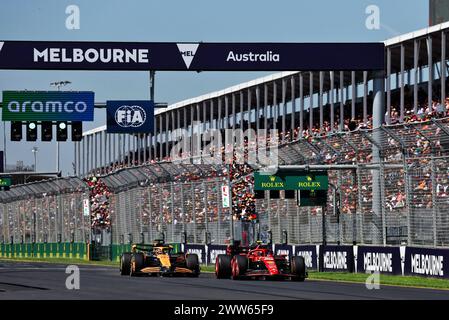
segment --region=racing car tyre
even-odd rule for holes
[[[232,272],[231,263],[232,257],[228,255],[224,254],[221,254],[217,256],[215,264],[215,274],[217,279],[221,279],[228,278],[231,276]]]
[[[130,274],[131,260],[131,253],[127,252],[126,253],[122,253],[122,254],[120,257],[120,274],[123,275],[128,275]]]
[[[186,264],[187,268],[193,271],[193,276],[198,277],[200,272],[199,260],[197,255],[195,254],[187,254],[186,257]]]
[[[136,252],[138,253],[133,253],[131,259],[131,266],[130,275],[132,276],[136,276],[140,270],[144,268],[144,254],[140,252]]]
[[[236,255],[233,259],[232,268],[232,277],[234,280],[239,278],[244,275],[248,267],[248,258],[245,256],[240,255]]]
[[[304,281],[306,276],[306,269],[304,257],[300,256],[293,256],[291,260],[291,273],[297,276],[292,280],[300,281]]]

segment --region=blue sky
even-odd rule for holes
[[[180,0],[68,0],[1,0],[0,5],[0,40],[20,40],[145,41],[266,42],[352,42],[381,41],[397,35],[426,27],[428,23],[428,0],[346,0],[342,1],[328,0],[229,0],[225,1],[209,0],[184,1]],[[60,80],[68,80],[72,82],[68,90],[91,90],[95,92],[97,101],[105,101],[109,99],[148,99],[148,72],[44,71],[0,71],[0,90],[52,90],[48,83]],[[268,74],[263,72],[156,72],[156,101],[172,103],[256,78]],[[9,142],[9,125],[7,125],[7,161],[10,165],[21,159],[26,164],[33,164],[32,146],[37,145],[40,149],[38,156],[38,170],[55,170],[55,143]],[[366,15],[365,8],[370,5],[377,5],[380,10],[381,30],[368,30],[365,26]],[[73,4],[78,5],[80,12],[80,30],[69,30],[65,28],[66,7]],[[72,173],[73,147],[71,142],[61,144],[61,164],[64,175]],[[95,115],[96,121],[84,125],[85,129],[105,124],[105,110],[97,110]],[[3,149],[3,122],[0,127],[0,148]]]

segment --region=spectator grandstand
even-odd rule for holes
[[[185,129],[192,141],[198,141],[208,129],[217,129],[224,137],[225,129],[277,129],[279,165],[329,165],[329,181],[336,188],[328,192],[329,201],[326,209],[327,233],[329,241],[348,243],[388,244],[388,228],[406,227],[408,237],[402,240],[410,244],[449,245],[449,102],[447,81],[448,67],[443,48],[447,48],[446,35],[449,27],[448,23],[386,41],[386,107],[382,110],[383,125],[376,125],[379,116],[373,109],[373,74],[368,72],[284,72],[173,105],[156,113],[156,129],[154,134],[130,136],[108,134],[101,128],[84,133],[84,139],[75,146],[76,171],[83,176],[88,187],[91,212],[91,228],[113,230],[113,241],[125,241],[127,234],[136,239],[151,240],[163,233],[171,241],[180,241],[184,232],[191,242],[204,242],[209,232],[212,242],[225,243],[257,219],[261,225],[261,232],[271,231],[275,241],[280,241],[284,229],[293,243],[315,243],[321,240],[322,207],[296,207],[296,199],[275,198],[255,199],[253,173],[258,167],[240,160],[253,150],[265,145],[270,137],[262,137],[258,143],[248,138],[238,142],[221,140],[221,144],[204,151],[215,155],[222,162],[202,161],[194,147],[179,153],[185,158],[193,158],[190,162],[174,162],[169,151],[176,142],[174,130]],[[2,211],[9,224],[3,222],[3,234],[6,238],[18,228],[24,232],[30,229],[29,224],[13,220],[13,215],[7,214],[12,206],[4,204]],[[222,207],[220,188],[230,180],[232,201],[231,209]],[[52,216],[44,212],[42,225],[52,228]],[[397,52],[402,46],[408,54],[405,58]],[[2,203],[12,203],[17,200],[4,198]],[[349,165],[343,169],[337,169],[337,165]],[[233,161],[225,163],[230,154]]]

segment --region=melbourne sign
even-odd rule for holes
[[[384,43],[201,43],[139,42],[94,42],[8,41],[0,42],[0,69],[95,70],[170,70],[183,71],[187,70],[202,71],[248,71],[257,70],[272,71],[305,70],[309,71],[318,70],[384,70]]]
[[[263,175],[256,172],[254,175],[255,182],[254,187],[255,190],[328,190],[328,175],[324,172],[310,173],[306,173],[299,175],[289,175],[285,176],[279,175]]]
[[[312,269],[317,270],[318,268],[318,261],[317,246],[315,245],[300,245],[292,247],[294,248],[294,255],[304,257],[305,262],[307,269]]]
[[[211,245],[213,244],[206,246],[207,252],[207,264],[214,264],[216,260],[216,257],[221,254],[226,254],[226,245]]]
[[[449,249],[437,249],[414,247],[406,247],[405,252],[404,275],[415,275],[446,278],[449,278]]]
[[[357,246],[357,257],[356,262],[357,268],[357,272],[361,273],[365,272],[366,273],[378,272],[380,273],[401,275],[402,273],[400,250],[400,247],[391,247],[369,246]]]
[[[72,92],[50,91],[3,91],[2,121],[93,121],[94,117],[94,92]]]
[[[145,101],[134,100],[130,101],[107,101],[107,133],[148,133],[153,132],[154,126],[154,105],[153,101]]]
[[[352,246],[332,246],[320,246],[320,269],[323,271],[337,271],[354,272],[354,255]]]
[[[199,262],[202,263],[206,263],[206,257],[207,259],[206,252],[206,247],[205,245],[191,244],[183,244],[183,248],[182,251],[188,254],[197,254],[199,259]]]
[[[292,256],[293,256],[293,248],[291,245],[281,244],[274,244],[273,246],[273,250],[275,255],[279,255],[286,256],[289,261]]]

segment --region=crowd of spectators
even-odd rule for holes
[[[321,129],[317,123],[313,128],[308,128],[306,122],[304,129],[300,132],[299,127],[285,132],[280,132],[278,138],[282,143],[287,144],[300,140],[319,147],[313,154],[319,162],[328,164],[337,163],[368,163],[372,161],[372,142],[364,135],[358,135],[357,139],[353,138],[360,132],[366,132],[366,136],[371,136],[372,122],[372,117],[368,116],[365,122],[361,117],[344,119],[342,132],[352,132],[346,135],[346,143],[333,135],[333,130],[341,131],[338,115],[332,127],[327,120]],[[211,166],[208,170],[182,170],[178,173],[172,175],[171,179],[176,183],[198,182],[223,177],[229,177],[232,187],[232,206],[233,218],[237,220],[252,220],[257,218],[256,201],[254,195],[253,167],[243,162],[238,156],[247,156],[248,149],[255,147],[245,139],[243,144],[225,145],[219,150],[218,155],[224,162],[231,152],[233,161],[227,166]],[[416,114],[410,105],[405,105],[403,120],[397,107],[391,106],[390,113],[385,115],[389,128],[399,135],[408,135],[407,150],[410,156],[417,157],[428,156],[433,150],[441,148],[439,137],[441,130],[428,120],[446,117],[449,113],[449,98],[442,102],[435,100],[429,105],[424,101],[420,101]],[[385,207],[390,211],[405,208],[406,200],[403,178],[386,178],[390,183],[385,196]],[[93,213],[93,224],[98,225],[108,224],[107,213],[107,189],[99,183],[99,191],[93,198],[102,200],[93,202],[95,209]],[[400,141],[395,137],[386,135],[383,156],[384,161],[402,161],[404,151]],[[213,217],[216,213],[207,213],[201,205],[204,190],[200,188],[194,190],[195,199],[187,200],[184,207],[195,211],[196,221],[204,221],[205,216]],[[176,223],[183,221],[187,222],[192,220],[192,214],[185,213],[184,218],[180,210],[175,210],[175,214],[172,218],[169,190],[160,196],[167,201],[162,206],[164,221]],[[358,191],[353,182],[343,187],[343,194],[341,208],[341,213],[351,213],[355,211],[354,199]],[[362,198],[364,203],[369,203],[372,198],[371,190],[365,186],[371,184],[370,175],[366,176],[362,188]],[[441,179],[437,193],[447,197],[448,191],[447,179]],[[427,190],[430,179],[424,178],[413,187],[417,190]],[[150,160],[147,164],[154,165],[161,162],[171,162],[171,157],[166,156],[161,159],[157,158]],[[422,123],[419,131],[414,132],[414,136],[410,137],[410,124]],[[114,164],[116,169],[121,168],[123,164]],[[211,155],[217,153],[215,149],[210,149]],[[189,152],[183,152],[181,156],[188,156]],[[216,202],[208,196],[208,202]],[[199,207],[194,209],[193,202]],[[133,159],[138,157],[133,155]]]
[[[90,208],[91,222],[91,227],[94,229],[98,228],[109,229],[110,227],[110,207],[109,202],[110,192],[108,188],[104,182],[100,179],[95,176],[85,179],[89,189]]]

